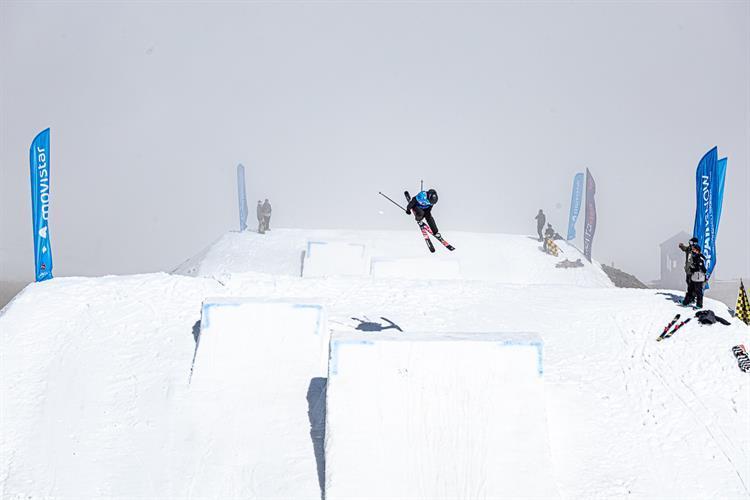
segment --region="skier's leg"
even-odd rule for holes
[[[687,292],[684,299],[682,303],[684,305],[688,305],[694,301],[696,297],[695,296],[695,289],[692,281],[689,281],[688,286]]]
[[[422,209],[418,207],[414,207],[413,212],[415,219],[417,222],[421,222],[425,217],[425,211]]]
[[[694,282],[694,292],[696,299],[696,305],[699,309],[703,307],[704,283],[704,282]]]
[[[435,235],[439,235],[439,231],[437,227],[434,219],[432,215],[431,214],[431,210],[427,210],[425,213],[425,217],[430,228],[434,236]]]

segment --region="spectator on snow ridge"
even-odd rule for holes
[[[691,265],[690,261],[693,247],[698,245],[698,240],[696,237],[692,237],[687,245],[683,245],[682,243],[678,243],[678,247],[685,253],[685,263],[684,268],[686,276],[686,283],[689,289],[691,280],[690,276],[691,272],[690,269]]]
[[[262,206],[262,211],[263,223],[265,231],[270,230],[270,220],[272,212],[272,208],[270,203],[268,199],[266,198]]]
[[[551,225],[551,223],[548,223],[546,229],[544,233],[544,242],[543,247],[546,252],[549,252],[549,246],[548,242],[549,242],[554,240],[555,232]]]
[[[262,201],[258,200],[256,208],[256,212],[258,223],[258,233],[263,234],[264,232],[263,224],[262,207]]]
[[[703,297],[706,278],[706,271],[705,260],[697,244],[691,247],[689,258],[689,278],[688,289],[682,305],[687,306],[695,300],[695,308],[700,310],[703,306]]]
[[[543,241],[543,234],[542,234],[544,226],[546,222],[546,217],[541,208],[539,211],[535,218],[537,222],[537,230],[540,242]]]

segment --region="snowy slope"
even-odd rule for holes
[[[556,488],[562,498],[747,498],[750,481],[750,377],[739,371],[729,348],[748,339],[749,328],[735,321],[731,326],[701,326],[693,321],[668,341],[654,342],[662,327],[676,312],[686,313],[666,295],[654,290],[614,289],[595,264],[581,269],[555,269],[554,263],[576,251],[563,245],[566,254],[556,259],[539,252],[538,243],[525,236],[458,233],[450,235],[458,250],[449,256],[460,260],[461,279],[421,279],[397,277],[299,277],[303,250],[310,239],[365,242],[372,258],[394,259],[425,258],[424,243],[413,233],[277,230],[267,235],[229,233],[180,272],[191,276],[161,274],[95,278],[61,278],[30,286],[0,313],[0,497],[189,497],[208,492],[245,491],[253,473],[206,474],[200,459],[211,451],[209,442],[195,439],[193,415],[202,407],[188,384],[203,299],[211,296],[315,301],[326,308],[331,329],[351,332],[391,320],[405,332],[537,332],[545,342],[544,370],[550,456]],[[226,376],[240,379],[251,374],[239,364]],[[727,319],[726,307],[709,299],[705,304]],[[307,477],[288,477],[287,481],[308,484],[318,473],[313,469]]]
[[[330,500],[361,498],[416,498],[452,500],[458,498],[558,498],[551,466],[544,397],[542,343],[538,336],[529,334],[381,333],[377,335],[337,333],[332,337],[327,392],[326,452],[326,498]]]
[[[402,267],[406,273],[421,261],[425,262],[446,261],[458,263],[461,278],[466,279],[521,284],[565,284],[600,287],[614,286],[599,265],[587,263],[578,250],[564,242],[559,242],[562,252],[559,257],[552,257],[542,251],[541,243],[534,238],[522,235],[488,234],[457,232],[450,234],[451,243],[459,249],[451,253],[438,245],[436,254],[428,254],[420,233],[416,231],[349,231],[276,229],[263,235],[252,232],[229,232],[199,255],[178,267],[175,272],[191,276],[220,277],[235,273],[258,272],[276,275],[298,276],[302,274],[303,259],[308,248],[308,242],[356,243],[365,245],[373,266]],[[554,264],[566,259],[574,260],[581,257],[585,267],[568,269],[556,268]],[[388,272],[389,276],[398,273]]]

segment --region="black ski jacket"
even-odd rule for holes
[[[537,225],[539,228],[543,228],[546,222],[546,218],[545,214],[540,212],[535,218],[537,221]]]

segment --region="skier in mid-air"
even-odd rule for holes
[[[432,233],[439,240],[441,236],[431,212],[432,208],[438,202],[438,196],[435,189],[430,189],[426,191],[421,191],[414,197],[410,199],[405,212],[410,215],[414,213],[415,218],[418,223],[425,219]]]
[[[379,194],[398,207],[409,215],[413,213],[426,244],[430,252],[435,252],[434,246],[430,240],[431,235],[440,242],[444,247],[450,251],[454,251],[456,249],[441,236],[431,212],[433,207],[438,202],[438,196],[435,189],[430,189],[426,191],[420,191],[413,199],[408,191],[404,191],[404,195],[408,203],[406,208],[405,208],[380,191]]]

